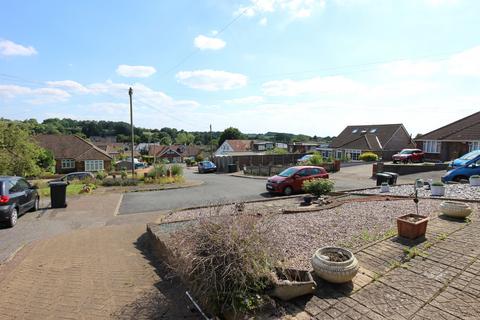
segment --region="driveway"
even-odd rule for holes
[[[251,179],[234,177],[224,174],[199,174],[193,170],[189,169],[185,170],[186,180],[201,180],[205,183],[196,187],[181,189],[156,191],[152,192],[144,192],[128,193],[124,195],[122,203],[119,210],[119,214],[126,214],[142,212],[161,211],[197,206],[230,202],[260,199],[271,196],[265,191],[265,180],[259,179]]]

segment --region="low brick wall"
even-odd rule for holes
[[[277,174],[288,168],[290,166],[245,166],[244,170],[243,171],[245,175],[260,176],[272,176]],[[319,165],[324,168],[329,172],[333,172],[337,171],[334,164],[332,163],[327,163]]]
[[[393,172],[402,175],[412,174],[424,172],[435,171],[440,171],[448,169],[448,164],[441,163],[429,164],[431,163],[417,164],[385,164],[384,162],[382,170],[378,170],[378,172]]]

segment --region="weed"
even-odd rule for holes
[[[443,241],[443,240],[447,239],[448,235],[449,234],[443,233],[442,233],[437,236],[437,240]]]

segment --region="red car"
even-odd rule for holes
[[[392,156],[393,163],[397,163],[400,162],[404,163],[415,162],[423,162],[424,160],[424,153],[422,150],[418,149],[403,149],[402,151]]]
[[[304,181],[317,178],[329,178],[329,174],[327,172],[323,167],[311,166],[294,166],[296,167],[291,167],[272,177],[268,179],[266,186],[267,191],[271,193],[281,193],[285,195],[290,195],[295,192],[302,192],[302,186]]]

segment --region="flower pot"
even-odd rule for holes
[[[398,235],[401,237],[413,240],[414,239],[425,236],[427,225],[429,218],[426,216],[414,214],[407,214],[397,218],[397,225]]]
[[[473,212],[472,208],[467,204],[462,202],[454,201],[443,201],[440,205],[440,209],[443,214],[450,217],[463,219],[465,218]]]
[[[311,260],[312,265],[315,272],[319,277],[329,282],[336,283],[343,283],[351,281],[357,273],[359,268],[358,262],[352,252],[346,249],[337,247],[324,247],[317,250],[314,254]],[[346,260],[340,262],[332,261],[328,255],[334,253],[339,253],[346,256]]]
[[[275,276],[273,291],[269,292],[269,296],[277,297],[285,301],[301,296],[313,293],[316,288],[316,284],[310,272],[304,270],[286,269],[281,270],[277,268]]]
[[[480,177],[475,177],[472,176],[469,178],[469,182],[471,186],[480,186]]]
[[[380,188],[380,192],[383,193],[387,193],[391,190],[389,190],[389,185],[387,184],[382,184]]]
[[[439,186],[431,185],[431,196],[444,196],[445,194],[445,186]]]
[[[313,199],[314,198],[310,195],[305,195],[303,198],[305,206],[306,205],[310,205]]]
[[[423,188],[424,186],[424,181],[421,179],[417,179],[415,182],[416,188]]]

